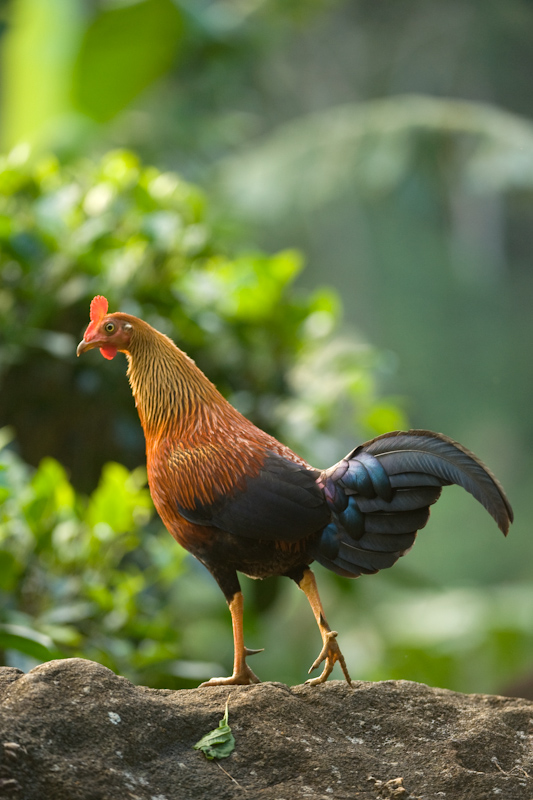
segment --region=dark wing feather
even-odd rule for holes
[[[324,496],[316,481],[319,472],[300,465],[272,452],[268,452],[258,475],[246,478],[245,489],[219,496],[210,504],[197,503],[193,509],[185,508],[178,505],[177,509],[184,518],[197,524],[214,526],[237,536],[254,539],[289,541],[296,541],[322,529],[329,522],[331,515]]]

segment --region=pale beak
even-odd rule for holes
[[[79,357],[83,353],[98,346],[96,342],[87,341],[84,339],[78,344],[76,354]]]

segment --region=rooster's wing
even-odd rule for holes
[[[195,453],[189,448],[186,460],[174,457],[172,464],[176,476],[181,473],[176,492],[176,509],[185,519],[196,524],[215,527],[245,538],[286,541],[296,541],[321,530],[332,518],[322,490],[315,482],[320,472],[293,461],[270,450],[263,451],[259,468],[248,474],[243,469],[240,454],[233,450],[213,446],[211,454],[205,446]],[[199,478],[191,491],[191,473]]]

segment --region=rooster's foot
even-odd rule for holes
[[[233,672],[232,676],[228,677],[215,677],[201,684],[198,688],[223,685],[248,685],[261,683],[260,680],[246,663],[245,658],[263,651],[260,649],[253,650],[245,647],[243,657],[239,668]]]
[[[337,635],[337,631],[324,631],[324,642],[323,647],[318,657],[309,669],[309,674],[316,669],[325,660],[325,665],[323,671],[319,677],[313,678],[305,682],[310,685],[316,685],[325,682],[331,673],[336,662],[338,661],[342,669],[347,682],[351,685],[351,679],[349,675],[344,657],[336,640]]]

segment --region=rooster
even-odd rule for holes
[[[499,482],[474,454],[442,434],[421,430],[397,431],[382,435],[357,447],[330,469],[319,470],[245,418],[224,398],[190,358],[167,337],[142,320],[125,313],[108,313],[108,301],[99,295],[90,302],[90,321],[76,355],[98,347],[105,359],[111,359],[120,351],[127,355],[129,380],[146,440],[148,482],[155,507],[170,534],[209,570],[224,594],[231,614],[234,644],[233,675],[207,681],[203,686],[259,683],[246,658],[261,651],[246,649],[243,638],[243,598],[237,572],[259,579],[281,575],[293,579],[307,596],[322,638],[322,648],[309,673],[324,664],[321,674],[307,682],[318,685],[326,680],[338,661],[347,681],[352,682],[334,630],[328,625],[310,564],[314,561],[349,579],[390,567],[413,546],[418,530],[426,526],[431,508],[445,485],[460,484],[488,510],[505,536],[513,519],[513,511]]]

